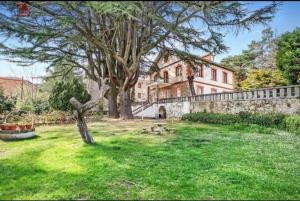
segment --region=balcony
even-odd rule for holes
[[[183,76],[179,76],[181,77],[172,77],[166,80],[162,79],[161,78],[156,80],[157,81],[153,80],[149,81],[147,84],[147,86],[155,86],[159,85],[161,87],[159,88],[169,86],[173,84],[174,83],[182,81],[184,81],[184,80]]]

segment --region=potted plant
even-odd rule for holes
[[[3,125],[3,130],[10,130],[10,125],[6,124]]]
[[[25,125],[27,130],[28,130],[32,129],[32,125],[31,124],[27,124]]]
[[[16,124],[12,124],[10,125],[9,126],[9,130],[16,130],[17,129],[17,125]]]
[[[18,128],[19,126],[20,130],[26,130],[26,125],[19,125]]]

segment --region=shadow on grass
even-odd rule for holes
[[[66,149],[70,152],[76,151],[75,155],[63,154],[60,149],[50,154],[57,154],[57,157],[61,157],[62,164],[56,164],[54,159],[44,160],[50,165],[54,165],[58,169],[50,169],[39,162],[41,158],[47,157],[47,151],[60,145],[50,143],[45,147],[19,155],[18,157],[2,160],[0,164],[0,199],[143,199],[258,199],[299,198],[297,194],[297,183],[294,173],[280,176],[279,180],[275,176],[282,171],[275,166],[278,162],[293,163],[293,161],[287,161],[286,155],[281,155],[282,158],[274,158],[274,163],[264,163],[265,155],[249,155],[252,151],[257,149],[241,141],[234,141],[241,136],[227,131],[224,127],[212,127],[206,126],[202,128],[184,127],[177,130],[175,134],[162,143],[156,139],[160,136],[147,136],[136,134],[126,138],[115,136],[109,141],[98,141],[93,145],[83,145],[76,149]],[[69,132],[68,136],[52,133],[47,139],[64,141],[75,135]],[[78,173],[70,173],[67,157],[73,157],[74,163],[80,167]],[[276,150],[276,146],[270,148],[262,146],[264,153],[269,154]],[[103,137],[108,135],[93,130],[95,135]]]

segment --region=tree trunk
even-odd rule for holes
[[[110,88],[108,100],[109,101],[108,104],[108,114],[109,118],[119,118],[119,115],[117,103],[118,92],[115,86],[113,85],[111,85]]]
[[[195,96],[196,95],[193,81],[194,81],[194,77],[192,76],[188,76],[188,80],[190,91],[192,96]]]
[[[70,102],[73,107],[75,108],[74,113],[74,115],[77,121],[77,125],[81,136],[83,141],[88,144],[94,144],[94,141],[92,137],[88,131],[87,124],[86,124],[84,116],[85,112],[86,112],[92,108],[97,105],[98,101],[88,101],[87,103],[83,104],[82,104],[74,97],[72,97],[69,102]]]
[[[76,118],[77,122],[77,125],[81,136],[83,141],[88,144],[93,144],[95,143],[92,136],[89,133],[86,122],[85,123],[84,115],[81,114],[77,111],[75,111],[74,114]]]
[[[134,118],[132,112],[130,96],[130,90],[124,91],[122,88],[119,94],[120,106],[120,115],[121,119],[125,120],[128,119],[132,119]]]

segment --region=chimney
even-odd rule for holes
[[[201,57],[205,59],[213,62],[214,60],[214,55],[211,53],[208,54]]]

